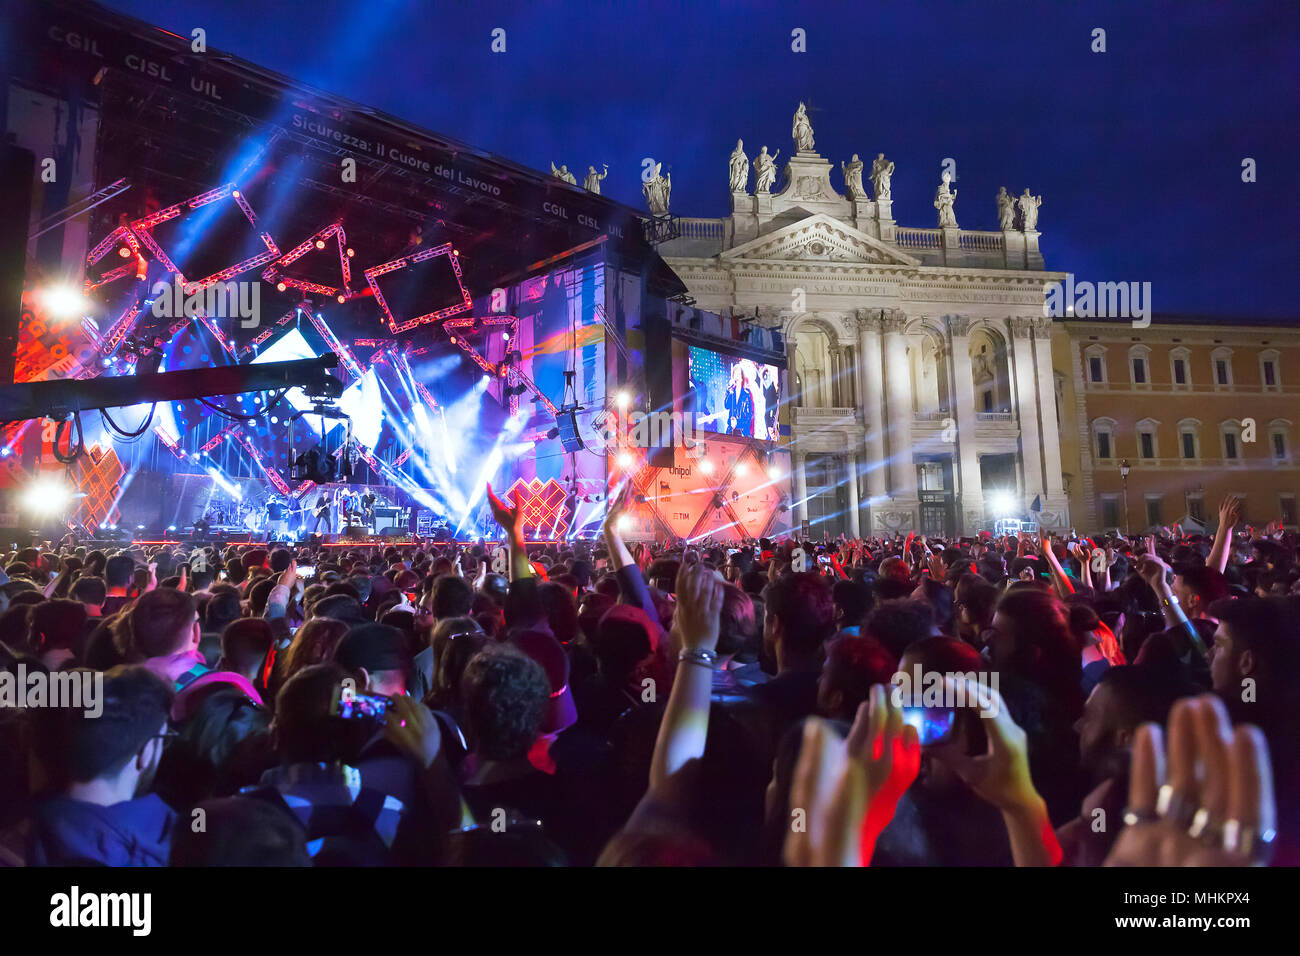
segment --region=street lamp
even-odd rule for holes
[[[1125,514],[1125,536],[1127,537],[1130,533],[1129,501],[1127,483],[1128,476],[1131,469],[1127,459],[1122,459],[1120,466],[1120,472],[1123,484],[1123,490]]]

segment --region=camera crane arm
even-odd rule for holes
[[[329,372],[340,364],[336,354],[326,353],[315,358],[283,362],[247,364],[127,376],[53,380],[0,386],[0,422],[6,423],[39,418],[62,420],[82,411],[134,406],[139,404],[189,400],[225,395],[299,387],[312,397],[337,398],[343,393],[344,383]]]

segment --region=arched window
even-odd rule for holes
[[[1149,389],[1151,384],[1149,360],[1151,349],[1144,345],[1135,345],[1129,349],[1129,359],[1130,379],[1135,388],[1144,389]]]
[[[1137,434],[1139,457],[1143,459],[1154,459],[1159,458],[1158,429],[1159,422],[1149,418],[1137,422],[1135,429]]]
[[[1194,418],[1182,419],[1178,424],[1179,436],[1179,457],[1184,460],[1198,460],[1201,456],[1199,436],[1200,421]]]
[[[1104,385],[1108,382],[1105,354],[1106,348],[1099,344],[1093,344],[1084,350],[1085,381],[1093,385]]]
[[[1114,419],[1106,418],[1100,418],[1093,421],[1092,425],[1093,439],[1093,451],[1096,458],[1102,461],[1107,461],[1116,457],[1115,440],[1115,427],[1117,423]]]
[[[1260,382],[1264,391],[1281,391],[1282,386],[1281,379],[1281,372],[1280,353],[1276,350],[1271,349],[1259,352]]]
[[[1225,389],[1230,389],[1234,384],[1232,365],[1232,350],[1225,347],[1215,349],[1211,353],[1211,359],[1212,381],[1216,390]]]
[[[1191,353],[1189,349],[1180,346],[1170,350],[1169,356],[1170,362],[1170,376],[1171,388],[1176,391],[1190,390],[1192,386]]]

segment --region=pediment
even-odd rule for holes
[[[808,261],[834,263],[918,266],[921,261],[902,252],[890,244],[872,237],[845,223],[825,214],[819,213],[773,230],[722,253],[720,258],[724,260]]]

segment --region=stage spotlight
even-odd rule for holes
[[[130,249],[125,246],[119,248],[118,253],[120,257],[124,258],[128,258],[131,254]]]
[[[736,465],[734,470],[735,476],[742,477],[746,475],[748,471],[748,467],[746,463],[742,462]]]
[[[996,516],[1001,517],[1012,515],[1016,510],[1016,501],[1015,497],[1012,493],[1005,491],[1002,491],[991,494],[990,503]]]
[[[171,525],[167,528],[168,532],[174,532],[178,529],[176,525]]]
[[[714,470],[713,464],[710,460],[706,459],[700,463],[700,468],[703,474],[708,475],[713,474]]]
[[[231,194],[232,197],[237,199],[241,196],[241,192],[238,190],[234,190]]]
[[[346,248],[346,255],[350,258],[354,256],[354,249],[350,248]]]
[[[22,504],[27,511],[40,515],[49,515],[61,509],[71,497],[73,491],[63,482],[54,478],[39,478],[25,489],[21,499]]]
[[[88,310],[89,303],[81,293],[71,286],[65,285],[60,285],[49,288],[42,293],[41,300],[44,306],[54,318],[63,319],[69,319],[81,316]]]
[[[325,246],[325,242],[321,239],[317,239],[315,242],[315,247],[318,249],[323,249]]]
[[[553,440],[559,437],[559,427],[552,427],[546,434],[547,439]]]
[[[632,466],[633,462],[632,456],[629,453],[625,452],[619,455],[617,459],[617,463],[619,467],[626,470]]]
[[[510,339],[510,335],[509,331],[503,331],[501,334],[503,340],[509,343]]]
[[[629,407],[631,399],[627,391],[621,389],[616,396],[616,403],[620,409],[625,409]]]
[[[137,524],[137,530],[143,530],[145,529],[145,525],[141,524]]]
[[[779,480],[782,475],[780,468],[774,464],[768,468],[768,475],[771,480]]]
[[[286,291],[287,287],[286,282],[281,281],[276,284],[276,290],[282,292]]]
[[[625,531],[629,529],[631,525],[631,518],[625,514],[618,517],[617,522],[617,526],[620,531]]]
[[[340,304],[344,303],[345,299],[345,295],[341,293],[336,297]]]
[[[449,337],[450,344],[454,345],[458,345],[458,341],[457,336],[453,335]]]

